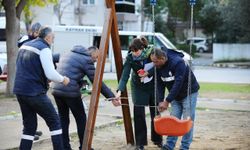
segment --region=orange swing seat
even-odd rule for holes
[[[154,126],[156,133],[160,134],[158,135],[173,136],[182,136],[189,132],[192,127],[193,122],[192,121],[191,119],[181,120],[173,116],[166,116],[162,117],[158,115],[154,119]]]

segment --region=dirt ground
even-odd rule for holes
[[[230,110],[230,111],[214,109],[197,109],[196,114],[195,128],[193,142],[190,149],[199,150],[250,150],[250,107],[248,111],[236,111]],[[126,144],[125,130],[123,124],[119,124],[95,130],[92,145],[95,150],[133,150],[134,147]],[[1,107],[0,111],[0,115],[6,115],[15,113],[20,111],[18,104],[14,98],[4,98],[0,96]],[[215,98],[233,99],[237,97],[240,99],[250,100],[250,94],[241,95],[237,95],[217,94],[211,93],[205,96],[208,98]],[[50,140],[35,142],[33,146],[33,150],[52,150]],[[73,134],[71,138],[71,144],[73,149],[77,150],[79,145],[77,134]],[[148,135],[148,146],[145,147],[146,150],[155,150],[160,149],[154,146],[150,140],[150,135]],[[150,129],[149,126],[149,117],[147,118],[148,124],[148,129]],[[179,147],[180,139],[177,144],[177,150]]]
[[[225,111],[221,110],[197,110],[194,137],[193,142],[190,149],[199,150],[250,150],[250,112]],[[124,128],[123,124],[121,124],[95,130],[92,145],[95,150],[133,150],[134,147],[126,144],[126,140],[125,135]],[[35,143],[32,150],[47,150],[51,149],[51,143],[47,141],[40,143]],[[72,144],[72,149],[77,150],[78,148],[78,140],[76,135],[71,136]],[[150,135],[148,135],[148,139],[149,145],[144,148],[147,150],[155,150],[160,149],[154,146],[150,140]],[[178,149],[180,141],[179,139],[176,148]],[[148,123],[149,125],[149,118],[147,118]],[[150,133],[150,131],[147,132]]]
[[[219,111],[213,110],[208,111],[204,111],[200,110],[201,111],[197,111],[197,116],[195,124],[194,140],[192,144],[191,149],[198,149],[196,150],[205,149],[215,149],[221,150],[228,149],[226,150],[242,149],[246,150],[250,149],[250,116],[250,112]],[[93,142],[94,148],[101,150],[120,149],[132,149],[127,147],[126,147],[124,142],[125,140],[123,131],[123,126],[119,126],[115,128],[110,128],[100,130],[102,131],[97,131]],[[156,150],[160,148],[157,148],[150,142],[148,147],[147,145],[146,150]],[[176,146],[179,147],[179,142]],[[112,137],[105,137],[109,135]],[[150,140],[150,136],[147,138]],[[109,134],[112,133],[112,135]]]

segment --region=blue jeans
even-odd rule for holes
[[[190,106],[190,102],[188,98],[187,100],[187,97],[180,101],[177,101],[175,100],[171,102],[171,115],[175,116],[180,119],[182,118],[186,118],[190,116],[193,122],[193,126],[189,132],[182,137],[180,149],[183,150],[188,150],[193,138],[193,129],[194,125],[195,113],[196,104],[197,100],[198,92],[194,93],[193,92],[190,96],[191,100],[191,109]],[[178,137],[174,136],[168,136],[166,140],[166,145],[163,146],[169,150],[173,150],[175,146],[178,139]]]
[[[37,127],[37,114],[41,116],[45,121],[50,130],[51,134],[51,137],[53,145],[53,149],[56,150],[63,150],[62,131],[58,115],[50,100],[46,94],[40,94],[42,95],[35,96],[31,96],[17,95],[17,99],[19,103],[21,109],[23,121],[23,132],[19,149],[22,150],[29,150],[31,149]]]

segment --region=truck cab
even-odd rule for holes
[[[54,53],[58,53],[62,54],[70,50],[76,45],[81,45],[85,47],[88,47],[93,45],[99,47],[100,45],[102,31],[102,27],[90,26],[53,26],[52,28],[55,34],[54,44],[53,44],[52,48],[54,52]],[[132,31],[119,31],[119,34],[121,47],[122,57],[124,61],[126,57],[129,50],[129,46],[133,39],[137,37],[143,36],[147,38],[148,42],[153,45],[157,48],[163,48],[172,49],[183,53],[184,55],[184,59],[187,60],[192,59],[189,54],[183,51],[179,50],[161,33],[144,32]],[[115,70],[113,51],[112,44],[112,40],[110,40],[109,47],[106,64],[107,62],[110,64],[109,71],[112,72]]]

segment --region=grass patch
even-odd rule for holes
[[[250,84],[240,84],[222,83],[202,83],[204,82],[198,84],[200,84],[200,93],[213,92],[233,93],[250,93]],[[116,80],[104,80],[104,83],[108,86],[113,89],[116,89],[118,86],[118,84]],[[130,81],[128,81],[127,86],[128,90],[130,90]]]
[[[110,88],[115,91],[117,90],[118,86],[118,81],[116,80],[104,80],[104,83]],[[128,90],[132,89],[130,87],[130,79],[127,83],[127,90]]]
[[[202,95],[202,93],[211,92],[215,92],[232,93],[250,93],[250,84],[239,84],[223,83],[200,83],[200,91],[199,91]]]

